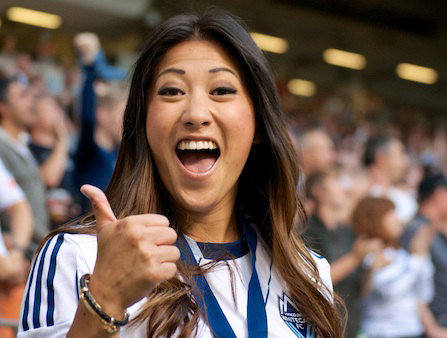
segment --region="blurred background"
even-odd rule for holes
[[[7,172],[23,191],[24,197],[0,204],[3,210],[2,229],[7,250],[20,249],[28,261],[38,242],[50,231],[85,211],[85,201],[78,193],[79,185],[88,182],[104,187],[113,168],[119,142],[117,117],[124,107],[126,83],[141,45],[151,30],[165,19],[182,12],[202,12],[211,5],[223,8],[241,17],[249,27],[256,42],[265,53],[273,68],[290,132],[303,168],[303,178],[298,188],[307,197],[306,209],[310,219],[307,236],[309,246],[326,256],[331,264],[335,288],[346,300],[350,317],[347,337],[391,337],[412,336],[447,337],[447,270],[445,259],[447,252],[447,196],[437,198],[439,190],[447,192],[447,182],[444,177],[447,167],[447,2],[443,0],[246,0],[206,1],[202,0],[1,0],[0,5],[0,72],[6,78],[13,78],[33,96],[34,120],[22,123],[20,131],[29,133],[28,141],[21,143],[33,156],[25,166],[36,168],[44,193],[40,207],[17,172],[17,164],[0,151]],[[3,275],[0,296],[0,337],[13,337],[25,285],[19,271]],[[101,71],[95,70],[100,79],[88,84],[91,69],[82,65],[84,56],[81,44],[74,45],[73,40],[81,31],[97,34],[103,54]],[[433,268],[419,275],[421,265],[409,275],[408,288],[393,288],[385,267],[406,266],[415,256],[431,257],[424,266]],[[373,329],[400,311],[407,316],[402,307],[412,309],[407,318],[416,318],[415,334],[375,334]],[[19,245],[12,207],[23,202],[32,209],[28,231],[32,234]],[[367,227],[385,228],[389,226],[387,202],[376,200],[363,201],[368,196],[391,200],[392,209],[402,230],[375,232]],[[1,104],[7,105],[0,88],[0,131],[6,135],[10,132]],[[364,279],[383,272],[387,283],[365,287]],[[86,167],[82,161],[100,156],[106,158],[94,168]],[[91,85],[96,99],[85,106],[86,85]],[[0,142],[19,142],[17,135],[0,137]],[[422,225],[435,229],[431,235],[418,230]],[[376,215],[375,223],[363,225],[362,220]],[[405,327],[408,322],[393,319],[395,326]],[[85,135],[88,123],[93,123],[91,136]],[[404,304],[398,301],[404,295],[413,295]],[[21,273],[26,276],[29,266],[28,262]],[[8,195],[12,191],[5,188],[0,193]],[[405,248],[405,259],[397,254]],[[46,216],[39,215],[40,209],[45,209]],[[411,237],[420,238],[412,245]]]

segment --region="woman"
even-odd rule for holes
[[[292,337],[341,337],[343,331],[333,302],[327,261],[310,254],[302,243],[295,225],[301,224],[303,214],[301,202],[295,190],[299,175],[295,154],[287,134],[273,78],[264,57],[238,19],[222,11],[210,11],[203,16],[181,15],[168,20],[155,30],[145,45],[135,66],[124,121],[122,142],[115,171],[105,195],[94,187],[84,186],[83,191],[91,200],[95,214],[86,218],[83,226],[64,228],[65,232],[52,237],[37,256],[28,284],[19,336],[26,337],[38,333],[48,337],[67,332],[68,337],[136,336],[263,337],[287,336]],[[76,287],[80,278],[84,297],[80,302]],[[131,323],[119,330],[126,321],[125,309],[130,313]],[[121,321],[110,320],[104,313]]]
[[[429,249],[434,233],[426,227],[420,231],[411,246],[411,254],[399,247],[399,241],[403,231],[403,227],[397,216],[394,204],[386,198],[367,197],[360,201],[353,213],[353,220],[354,228],[359,235],[368,238],[381,238],[387,247],[383,250],[365,257],[364,264],[369,270],[364,287],[362,322],[361,327],[366,336],[372,338],[422,337],[428,326],[426,305],[430,302],[433,296],[433,267],[429,254]]]

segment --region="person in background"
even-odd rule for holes
[[[351,228],[340,223],[340,218],[343,213],[344,205],[348,202],[341,185],[334,171],[327,171],[323,172],[315,172],[306,179],[306,190],[307,198],[313,201],[315,206],[314,211],[309,220],[305,237],[309,246],[327,259],[331,268],[331,277],[334,284],[334,289],[344,298],[348,313],[347,338],[355,338],[359,327],[359,316],[358,301],[360,296],[359,291],[361,283],[360,264],[368,253],[379,251],[382,247],[382,241],[375,239],[367,239],[360,237],[356,239],[355,235]]]
[[[13,76],[16,71],[17,60],[18,54],[16,47],[17,47],[17,37],[13,34],[6,34],[2,38],[0,50],[0,72],[9,76]]]
[[[17,184],[13,176],[9,173],[0,159],[0,211],[7,214],[10,221],[10,228],[9,240],[5,241],[10,245],[8,250],[3,237],[3,232],[0,238],[0,282],[23,280],[26,271],[23,268],[26,258],[26,252],[31,240],[33,228],[32,210],[23,192]]]
[[[74,162],[69,153],[69,136],[66,124],[64,113],[56,99],[50,95],[46,94],[42,94],[36,98],[36,121],[31,129],[31,143],[29,146],[39,165],[41,175],[47,190],[47,206],[51,221],[52,229],[66,222],[79,214],[79,205],[75,203],[74,198],[75,194],[74,179]]]
[[[109,182],[115,166],[121,137],[120,127],[126,100],[125,91],[114,90],[100,82],[96,82],[100,96],[98,101],[94,88],[94,82],[99,79],[106,80],[123,79],[126,73],[121,70],[109,67],[106,62],[104,55],[101,51],[99,41],[96,35],[91,33],[82,33],[75,36],[74,43],[79,52],[81,59],[84,79],[82,91],[81,116],[81,132],[76,157],[76,184],[78,188],[84,184],[92,184],[104,190]],[[82,205],[85,211],[89,204],[88,200],[83,196]]]
[[[295,141],[297,152],[302,164],[305,175],[308,176],[315,172],[327,170],[334,166],[336,159],[336,154],[333,141],[327,132],[320,128],[315,128],[304,131]]]
[[[50,230],[48,216],[45,203],[45,188],[40,173],[38,165],[27,144],[27,132],[36,121],[36,116],[34,110],[34,97],[29,87],[24,86],[14,78],[0,77],[0,157],[9,171],[25,194],[27,199],[31,205],[33,212],[34,227],[33,240],[35,245],[46,236]]]
[[[412,241],[420,229],[433,229],[438,232],[431,243],[430,250],[431,257],[435,270],[434,277],[435,295],[430,305],[430,309],[426,308],[426,319],[431,322],[431,326],[436,327],[436,322],[445,329],[439,333],[435,337],[447,337],[447,236],[447,181],[444,175],[440,173],[432,173],[428,172],[419,185],[418,190],[419,209],[417,215],[408,225],[401,239],[402,246],[410,251]]]
[[[410,253],[400,247],[399,241],[404,229],[398,217],[393,203],[387,198],[367,197],[360,201],[353,213],[353,227],[357,234],[369,238],[381,238],[386,246],[384,250],[368,255],[364,261],[364,266],[368,271],[365,276],[363,288],[361,331],[368,337],[373,338],[420,337],[424,334],[435,338],[445,337],[445,335],[433,335],[433,329],[424,318],[424,307],[433,299],[433,266],[430,259],[429,248],[435,232],[428,228],[420,229],[411,244]]]
[[[24,284],[29,265],[26,248],[28,248],[33,231],[33,221],[31,208],[23,192],[17,184],[15,180],[5,167],[0,159],[0,211],[8,216],[10,223],[10,234],[5,242],[3,236],[5,234],[0,231],[0,317],[14,319],[18,319],[20,314],[20,303],[24,290]],[[12,330],[8,328],[0,328],[0,337],[4,338],[9,337],[14,337]]]
[[[409,222],[415,215],[417,211],[417,203],[415,198],[409,193],[397,188],[395,184],[402,180],[407,173],[409,164],[409,159],[405,152],[405,148],[403,144],[398,138],[384,135],[378,135],[370,138],[366,143],[363,158],[363,162],[367,172],[370,182],[370,195],[377,197],[387,197],[394,203],[399,220],[405,224]]]

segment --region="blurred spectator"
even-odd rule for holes
[[[95,185],[104,191],[112,175],[116,161],[121,137],[121,129],[122,117],[126,101],[124,90],[106,93],[102,93],[98,105],[94,89],[94,81],[99,78],[108,80],[113,79],[121,79],[125,76],[125,72],[108,66],[101,51],[97,36],[91,33],[81,33],[75,37],[74,43],[80,54],[83,65],[84,80],[82,94],[81,121],[81,131],[76,160],[76,177],[78,187],[86,183]],[[106,91],[112,88],[102,84],[99,88]],[[83,208],[88,207],[90,203],[84,198]]]
[[[359,314],[358,301],[360,297],[360,266],[363,259],[367,254],[381,249],[381,240],[356,238],[352,230],[347,226],[340,224],[340,213],[346,200],[343,189],[334,173],[328,172],[315,172],[306,179],[306,191],[308,198],[313,200],[315,207],[314,212],[310,218],[305,236],[310,248],[315,250],[325,257],[330,263],[332,280],[336,291],[344,298],[348,312],[347,338],[356,337],[359,326]]]
[[[17,61],[16,62],[17,52],[16,47],[17,43],[17,39],[13,34],[9,34],[3,37],[2,42],[0,54],[0,72],[9,76],[13,76],[15,74]]]
[[[2,233],[0,231],[0,317],[14,319],[19,319],[21,299],[24,292],[24,285],[28,271],[27,250],[29,246],[33,230],[32,210],[26,199],[24,194],[12,176],[6,169],[2,161],[0,159],[0,211],[6,213],[10,221],[10,234],[7,247],[4,242]],[[0,337],[13,336],[11,330],[6,328],[0,328]]]
[[[18,184],[24,192],[33,210],[34,226],[34,240],[36,244],[47,235],[49,231],[49,226],[48,217],[45,204],[45,189],[40,174],[38,166],[26,143],[26,131],[35,123],[34,102],[34,98],[30,89],[19,82],[14,78],[1,77],[0,80],[0,156],[8,170],[14,177]]]
[[[308,176],[315,172],[328,170],[334,165],[336,158],[336,154],[334,148],[334,144],[331,138],[323,129],[317,128],[306,130],[306,131],[299,135],[296,141],[297,151],[301,161],[305,175]]]
[[[36,121],[31,129],[31,134],[32,140],[29,146],[39,165],[41,176],[47,189],[47,205],[53,229],[78,215],[80,211],[78,206],[74,200],[74,161],[69,155],[69,135],[67,129],[64,113],[56,100],[51,96],[47,94],[42,94],[36,100]]]
[[[417,215],[407,227],[401,240],[402,246],[411,251],[412,240],[421,229],[434,229],[439,231],[431,244],[430,251],[433,264],[435,268],[434,283],[435,281],[435,296],[430,306],[431,310],[435,316],[438,324],[446,328],[447,326],[447,180],[443,174],[428,173],[419,185],[418,196],[420,207]],[[445,331],[443,337],[447,337],[447,328]],[[441,337],[440,333],[435,337]]]
[[[396,207],[396,212],[400,220],[405,224],[411,220],[415,215],[417,211],[417,203],[414,197],[409,193],[397,188],[395,185],[404,178],[407,173],[409,165],[409,161],[405,152],[405,148],[401,141],[397,138],[383,135],[370,138],[366,144],[364,154],[363,161],[368,173],[371,185],[370,190],[371,195],[376,197],[385,196],[391,200]]]
[[[426,332],[430,334],[431,327],[425,327],[426,321],[422,320],[423,314],[422,306],[430,302],[433,297],[433,267],[428,252],[434,233],[426,228],[419,232],[410,254],[399,246],[399,240],[404,228],[397,216],[393,203],[386,198],[367,197],[360,201],[353,214],[353,225],[357,234],[369,238],[381,238],[387,247],[383,251],[373,253],[365,257],[364,264],[370,270],[366,277],[363,292],[362,331],[370,338],[421,337]]]
[[[5,167],[0,159],[0,211],[6,213],[10,220],[11,233],[9,243],[9,251],[7,248],[3,239],[3,235],[0,235],[0,282],[8,282],[16,283],[19,281],[23,282],[25,277],[25,254],[32,238],[33,227],[32,210],[23,192],[14,179]]]
[[[32,61],[31,56],[27,54],[23,53],[22,53],[17,56],[16,61],[16,73],[15,75],[20,83],[25,86],[27,86],[30,84]]]

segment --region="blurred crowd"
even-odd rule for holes
[[[379,121],[366,117],[353,121],[347,121],[342,112],[338,115],[318,116],[316,112],[297,118],[291,117],[290,132],[303,168],[303,176],[298,188],[306,197],[305,207],[309,218],[304,236],[310,248],[323,255],[330,263],[334,288],[345,301],[348,314],[347,337],[447,337],[447,208],[447,181],[445,175],[446,139],[444,126],[438,125],[429,130],[415,124],[411,130],[405,130],[406,126],[389,120]],[[330,95],[322,103],[329,105],[336,99],[340,107],[348,105],[349,100],[343,101],[343,97]]]
[[[345,301],[348,315],[347,337],[447,337],[447,213],[447,181],[445,175],[447,156],[446,127],[434,117],[414,110],[389,105],[357,85],[335,92],[327,92],[298,103],[282,90],[279,85],[290,128],[290,133],[303,169],[298,189],[304,197],[308,221],[304,237],[310,248],[328,259],[335,289]],[[31,261],[34,250],[51,230],[85,213],[89,202],[78,191],[82,184],[89,183],[105,189],[113,171],[120,143],[120,126],[126,100],[126,71],[109,66],[95,34],[83,33],[75,36],[74,43],[78,64],[69,68],[60,67],[52,44],[43,45],[32,55],[17,51],[15,36],[3,36],[0,54],[0,207],[1,215],[0,258],[0,318],[18,318],[25,280],[30,269],[39,269]],[[6,337],[11,333],[0,328],[0,337]]]

